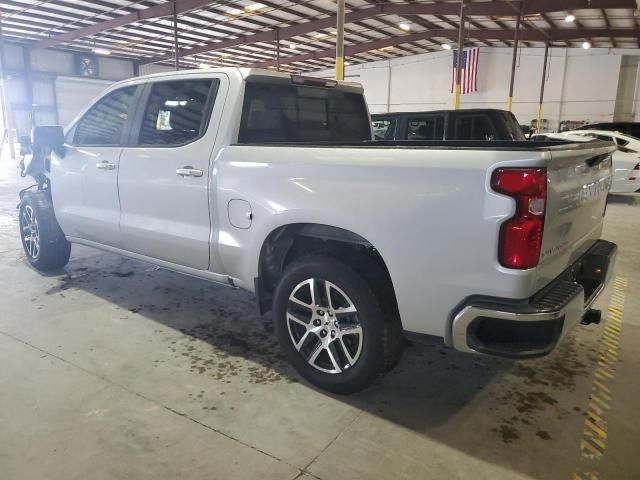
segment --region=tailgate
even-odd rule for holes
[[[608,142],[595,141],[582,144],[572,144],[551,150],[551,160],[547,168],[548,182],[546,215],[540,261],[538,269],[538,286],[542,287],[558,276],[579,257],[586,252],[601,235],[608,192],[610,188],[612,175],[611,156],[616,149],[615,144]]]

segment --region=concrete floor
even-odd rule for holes
[[[607,210],[605,237],[621,246],[615,276],[628,284],[620,289],[625,298],[621,340],[612,367],[603,375],[596,370],[605,327],[578,328],[556,353],[544,359],[516,362],[451,352],[430,339],[412,337],[399,366],[369,390],[347,398],[320,393],[301,381],[279,354],[269,317],[258,317],[251,295],[75,245],[69,265],[60,273],[44,277],[29,267],[19,245],[15,207],[18,187],[27,183],[16,175],[12,161],[0,161],[0,421],[0,477],[4,480],[141,479],[385,479],[640,479],[640,402],[640,303],[636,294],[640,285],[640,196],[630,195],[613,198]],[[596,430],[585,422],[594,380],[608,383],[603,403],[596,404],[598,439],[584,438]],[[606,311],[613,289],[610,285],[597,304]]]

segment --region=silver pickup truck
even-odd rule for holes
[[[372,141],[369,115],[360,85],[256,70],[228,68],[144,76],[113,85],[66,128],[41,126],[34,131],[32,172],[40,181],[40,189],[22,193],[19,214],[24,249],[30,263],[39,270],[59,269],[69,261],[71,243],[86,245],[159,265],[164,268],[255,292],[261,312],[272,310],[276,331],[284,352],[303,377],[320,387],[340,394],[361,390],[398,359],[402,349],[404,330],[441,337],[447,345],[461,351],[521,358],[547,354],[576,324],[600,319],[590,306],[611,275],[616,246],[600,239],[611,176],[612,144],[598,141],[576,144],[559,141],[541,142]]]

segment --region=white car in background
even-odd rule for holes
[[[640,139],[617,132],[613,132],[601,130],[581,130],[558,133],[537,134],[532,137],[543,139],[563,139],[575,142],[580,142],[589,141],[595,139],[615,142],[618,146],[618,150],[612,156],[613,177],[610,194],[632,193],[640,190]]]
[[[576,130],[562,133],[574,136],[596,138],[602,140],[615,142],[621,151],[628,153],[627,150],[640,155],[640,138],[619,132],[603,130],[583,130]]]

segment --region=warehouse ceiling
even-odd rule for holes
[[[152,63],[174,64],[173,13],[177,13],[178,47],[181,67],[214,66],[252,66],[273,67],[276,63],[276,44],[279,40],[280,69],[300,72],[316,70],[333,65],[336,2],[327,0],[311,0],[295,2],[284,0],[247,0],[225,1],[179,0],[1,0],[3,39],[29,44],[34,48],[54,48],[95,53],[136,60],[141,64]],[[517,16],[521,11],[523,20],[520,38],[526,46],[578,46],[588,41],[594,47],[640,48],[640,23],[635,14],[636,0],[504,0],[504,1],[467,1],[466,45],[512,47]],[[444,45],[455,45],[458,33],[460,2],[439,1],[387,2],[355,0],[346,2],[347,10],[345,37],[347,61],[352,64],[441,50]]]

